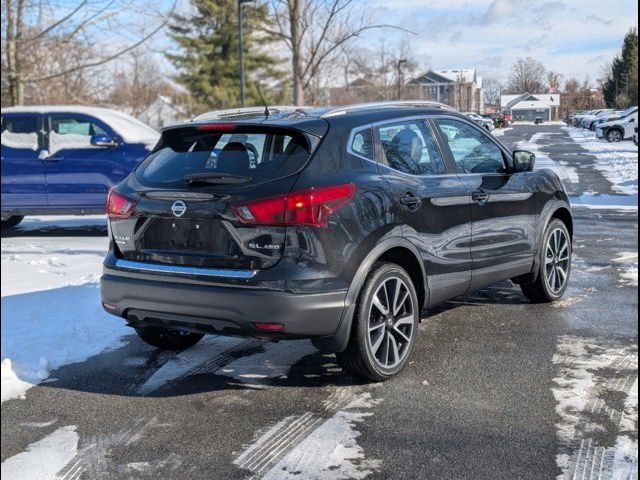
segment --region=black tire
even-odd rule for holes
[[[203,338],[203,334],[189,332],[159,327],[145,327],[135,327],[136,332],[141,339],[150,345],[161,349],[172,350],[183,350],[194,345]]]
[[[553,219],[548,225],[545,231],[541,250],[539,253],[539,269],[536,281],[530,284],[521,284],[520,287],[525,296],[534,303],[548,303],[553,302],[561,298],[568,286],[570,277],[571,269],[572,244],[570,235],[566,226],[560,219]],[[550,242],[553,242],[552,236],[559,228],[567,242],[567,262],[562,264],[566,273],[562,285],[557,289],[550,285],[552,281],[548,275],[549,268],[554,269],[558,268],[557,258],[564,258],[564,255],[560,256],[554,256],[553,262],[549,263],[547,261],[549,248],[551,250]],[[555,275],[560,276],[556,270]]]
[[[402,370],[410,357],[416,340],[420,312],[417,293],[410,277],[404,269],[393,263],[377,262],[368,275],[358,296],[348,345],[345,351],[336,354],[338,361],[345,370],[352,375],[376,381],[384,381],[390,379]],[[397,318],[389,320],[378,310],[378,327],[382,328],[377,333],[383,336],[394,336],[392,340],[386,340],[386,347],[381,346],[384,340],[378,341],[378,349],[374,351],[371,338],[370,321],[375,312],[373,304],[378,291],[386,288],[398,279],[403,286],[400,291],[408,292],[407,298],[403,300],[397,315],[388,315]],[[383,365],[376,355],[382,349],[382,354],[389,361],[389,350],[397,363],[387,367]],[[409,339],[397,342],[397,338]],[[401,292],[396,298],[404,296]],[[396,320],[400,322],[393,325]]]
[[[1,228],[5,229],[6,228],[12,228],[16,226],[22,221],[24,217],[22,216],[11,216],[1,221]]]

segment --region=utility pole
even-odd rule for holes
[[[239,65],[240,87],[240,97],[241,107],[245,107],[245,75],[244,66],[243,23],[243,19],[242,4],[254,1],[252,0],[238,0],[237,6],[238,12],[238,30],[239,46]]]
[[[399,59],[397,63],[397,99],[400,100],[402,99],[402,88],[404,79],[403,77],[402,66],[406,64],[407,63],[407,59]]]

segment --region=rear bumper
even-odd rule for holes
[[[215,333],[274,338],[307,338],[333,335],[338,329],[345,307],[346,291],[317,294],[298,294],[254,288],[212,285],[172,281],[166,273],[142,277],[105,267],[105,272],[101,279],[102,302],[108,312],[126,319],[132,326],[143,325],[168,326],[206,333]],[[284,326],[280,332],[265,332],[254,327],[255,323],[275,323]]]

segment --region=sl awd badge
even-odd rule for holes
[[[187,207],[184,201],[180,200],[177,200],[172,204],[171,209],[172,213],[177,217],[181,217],[186,211]]]

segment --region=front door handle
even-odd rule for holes
[[[421,199],[410,192],[407,192],[399,199],[400,203],[406,206],[413,208],[415,208],[421,204]]]
[[[479,190],[474,191],[471,196],[473,201],[474,201],[480,205],[482,205],[486,203],[489,199],[490,195],[486,192],[483,190],[479,189]]]

